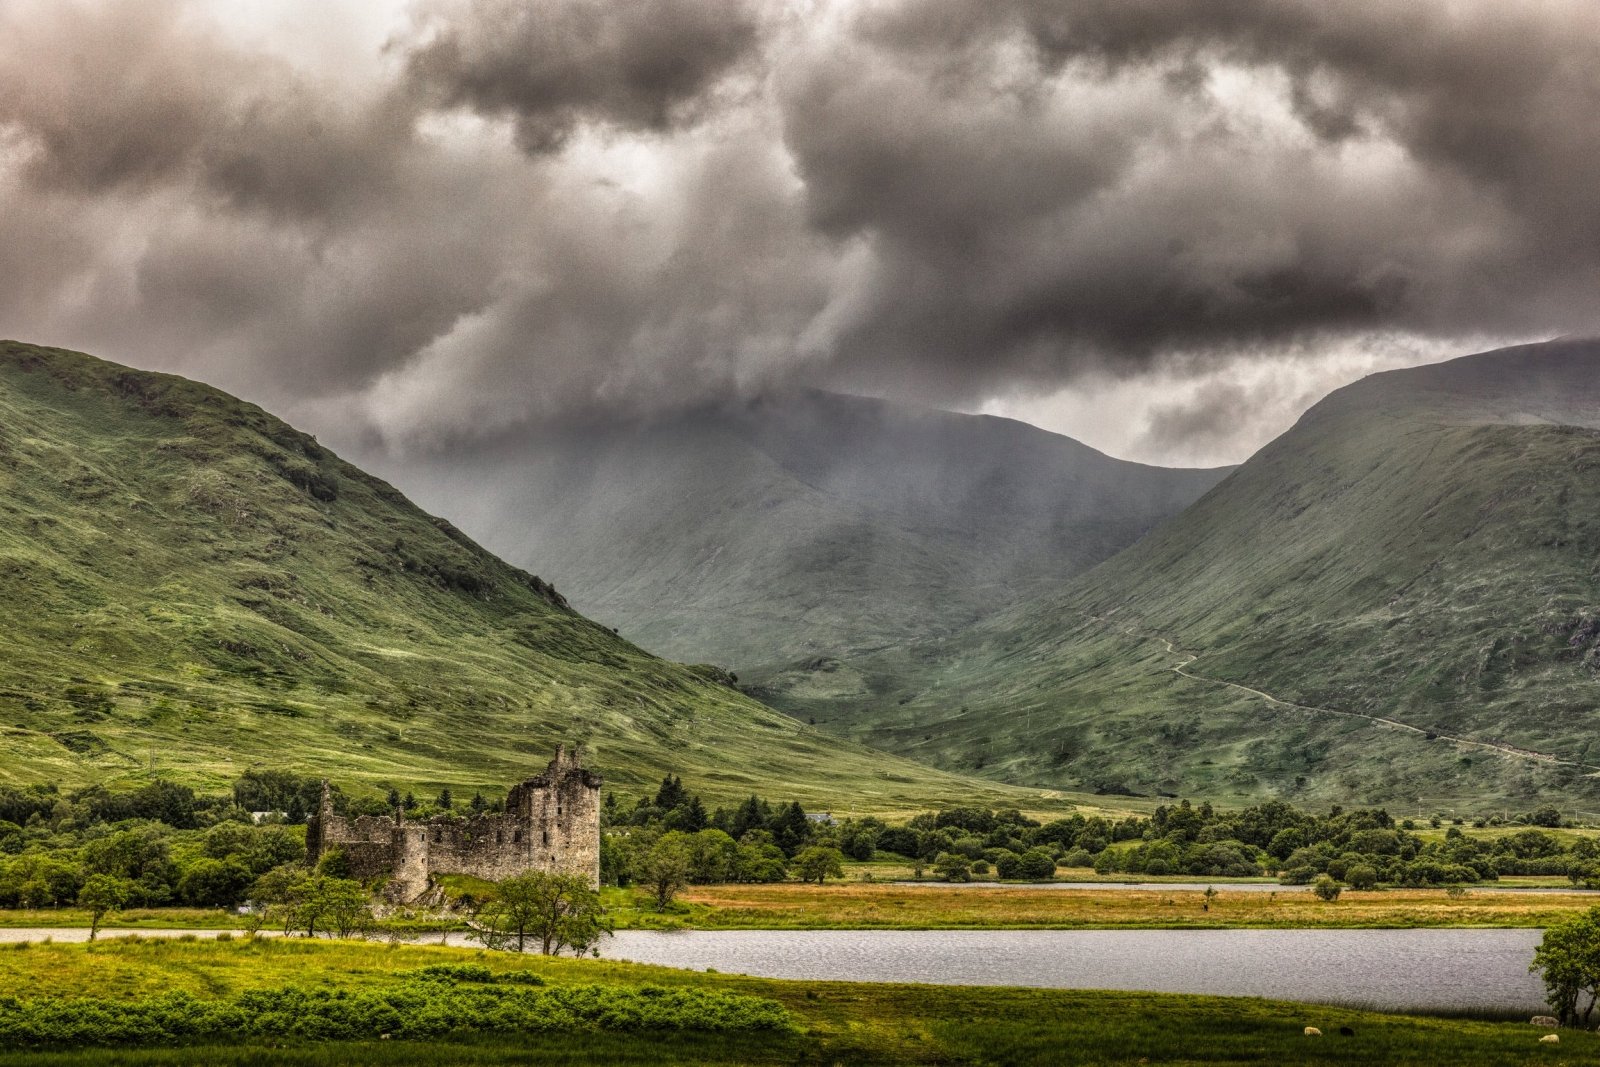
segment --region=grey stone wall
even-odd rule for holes
[[[460,818],[446,815],[409,823],[398,810],[394,816],[362,816],[353,820],[334,814],[326,785],[319,810],[308,827],[308,849],[312,863],[334,847],[343,850],[354,877],[367,880],[388,876],[388,897],[401,902],[413,900],[426,892],[437,874],[465,874],[496,881],[535,869],[584,876],[596,888],[599,884],[599,835],[600,777],[581,767],[577,750],[569,753],[563,746],[542,774],[511,787],[504,812]]]

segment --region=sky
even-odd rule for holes
[[[811,386],[1025,419],[1127,458],[1175,464],[1238,462],[1327,391],[1368,372],[1600,327],[1600,4],[1355,0],[542,0],[0,0],[0,336],[83,349],[124,363],[197,377],[258,402],[357,457],[441,457],[484,437],[644,416],[718,398]]]

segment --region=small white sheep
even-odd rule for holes
[[[1304,1029],[1305,1036],[1313,1036],[1318,1037],[1322,1036],[1322,1032],[1319,1028],[1312,1026],[1306,1026]]]

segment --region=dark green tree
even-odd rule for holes
[[[810,841],[812,834],[812,828],[804,810],[797,800],[781,808],[771,821],[769,828],[773,834],[774,842],[788,856],[792,857]]]
[[[813,845],[803,849],[794,857],[793,868],[796,875],[804,882],[816,881],[820,886],[828,876],[843,878],[842,853],[837,848]]]

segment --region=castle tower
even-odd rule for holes
[[[596,888],[599,884],[599,822],[601,777],[582,767],[579,749],[568,750],[563,744],[544,772],[513,787],[507,796],[507,813],[516,819],[519,857],[524,870],[541,870],[585,876]]]

